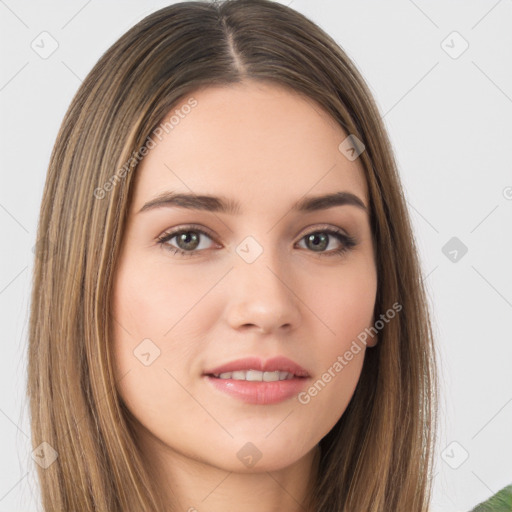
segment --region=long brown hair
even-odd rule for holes
[[[430,498],[437,404],[436,359],[428,308],[416,246],[390,143],[371,93],[354,64],[336,42],[311,21],[290,8],[268,0],[228,0],[222,3],[186,2],[170,5],[146,17],[120,38],[99,60],[78,90],[64,118],[51,157],[41,205],[31,305],[28,363],[28,383],[33,445],[47,462],[37,466],[44,510],[89,511],[159,511],[166,508],[141,457],[128,420],[128,412],[117,395],[112,366],[110,300],[115,268],[141,149],[173,105],[202,87],[251,80],[273,82],[303,93],[328,111],[344,130],[365,144],[360,157],[368,185],[378,279],[375,319],[398,302],[402,311],[379,332],[378,345],[367,350],[361,376],[350,404],[334,428],[321,441],[320,471],[311,500],[313,511],[426,512]]]

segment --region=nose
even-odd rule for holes
[[[249,263],[240,258],[235,263],[235,267],[229,274],[229,283],[226,283],[229,296],[227,303],[226,317],[230,327],[236,330],[252,330],[264,334],[295,330],[301,323],[300,299],[298,285],[294,283],[290,271],[285,270],[285,262],[281,260],[275,255],[271,257],[264,254],[270,251],[266,251],[256,261]]]

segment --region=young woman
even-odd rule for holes
[[[316,25],[292,9],[268,0],[231,0],[221,3],[183,2],[155,11],[122,36],[102,57],[81,85],[64,119],[52,154],[41,209],[31,312],[28,393],[44,510],[115,511],[193,511],[418,512],[428,510],[435,433],[437,385],[431,326],[414,239],[390,144],[368,86],[342,49]]]

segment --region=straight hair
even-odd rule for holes
[[[426,512],[430,500],[437,403],[436,359],[429,310],[416,245],[390,142],[370,90],[356,67],[339,45],[317,25],[291,8],[269,0],[227,0],[223,2],[182,2],[160,9],[136,24],[105,52],[80,86],[63,120],[50,159],[39,218],[31,300],[28,357],[28,390],[33,448],[46,441],[58,455],[48,467],[37,466],[43,510],[122,512],[168,510],[141,456],[127,408],[119,398],[113,374],[111,297],[113,281],[139,158],[135,157],[174,105],[206,87],[252,80],[284,86],[314,100],[350,135],[356,136],[365,146],[359,157],[368,184],[372,233],[378,277],[375,319],[398,303],[402,310],[379,331],[377,346],[367,350],[359,382],[344,415],[320,442],[321,458],[313,492],[305,510],[319,512]]]

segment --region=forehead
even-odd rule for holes
[[[323,108],[310,98],[282,86],[258,82],[245,82],[240,84],[202,88],[187,96],[174,106],[151,137],[154,144],[139,165],[133,207],[138,210],[145,201],[164,191],[174,191],[200,194],[205,193],[233,198],[244,207],[258,206],[267,209],[296,200],[307,193],[314,195],[336,191],[348,191],[358,195],[367,204],[367,185],[360,159],[350,161],[339,147],[348,135]]]

